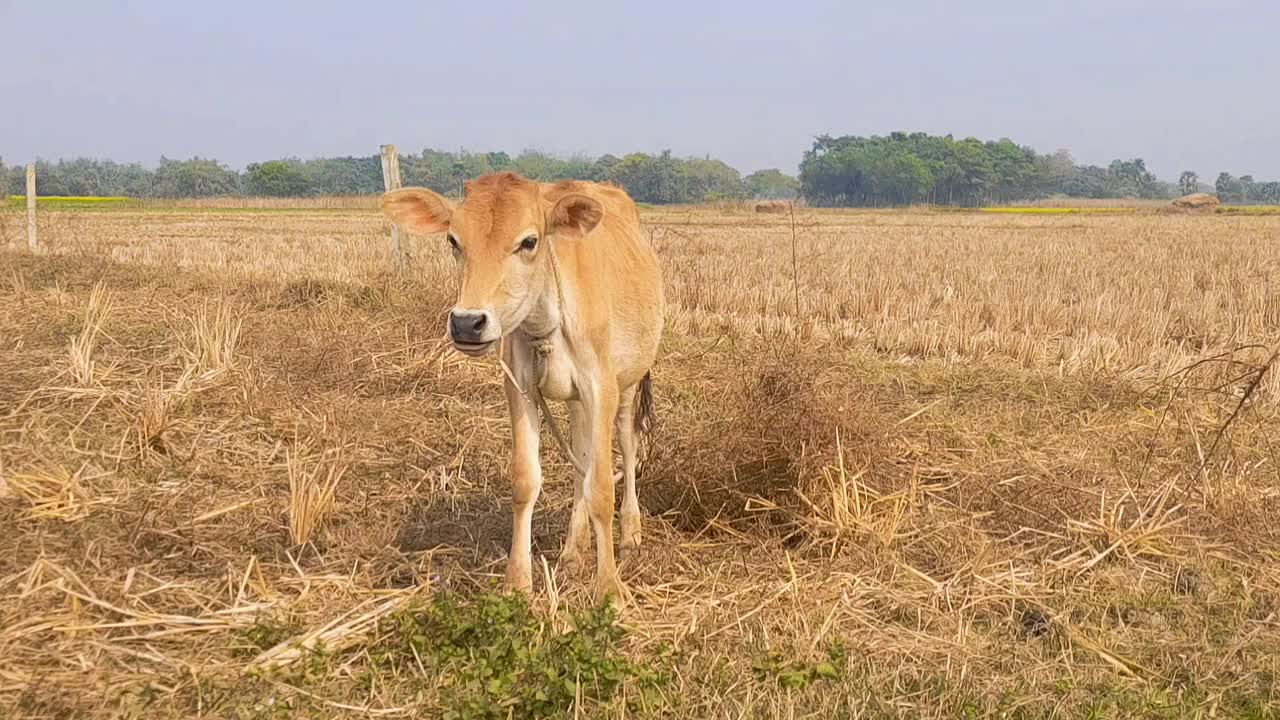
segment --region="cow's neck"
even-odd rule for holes
[[[535,305],[518,329],[536,346],[542,345],[542,352],[547,352],[550,344],[556,334],[563,329],[566,319],[565,289],[563,285],[564,278],[554,251],[554,246],[549,245],[546,255],[548,264],[545,287],[539,295]]]
[[[533,391],[539,403],[545,404],[544,397],[556,400],[571,400],[576,397],[575,380],[572,360],[568,352],[570,344],[566,331],[568,327],[572,327],[572,318],[566,317],[571,307],[565,300],[565,287],[556,287],[553,278],[550,283],[554,286],[540,293],[533,308],[518,328],[527,344],[532,371]]]
[[[561,306],[553,288],[546,292],[542,293],[533,308],[518,329],[533,344],[549,342],[561,328],[562,324]]]

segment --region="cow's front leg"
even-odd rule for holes
[[[568,572],[577,573],[583,566],[583,554],[590,549],[589,519],[585,499],[584,491],[587,480],[575,467],[573,472],[574,484],[574,499],[568,528],[560,557],[560,563]],[[582,402],[570,401],[568,407],[571,449],[579,464],[589,470],[588,466],[591,455],[591,429],[586,408]]]
[[[512,483],[513,531],[506,573],[506,586],[512,590],[527,591],[532,587],[531,535],[533,513],[542,482],[539,454],[540,416],[536,407],[510,377],[505,377],[504,386],[509,408],[513,439],[510,471]],[[526,388],[532,388],[533,377],[530,351],[526,344],[509,338],[504,344],[504,358],[512,374]]]
[[[617,573],[612,535],[614,508],[614,481],[612,465],[613,428],[619,402],[618,390],[611,373],[605,372],[585,399],[592,446],[584,486],[584,500],[594,534],[597,561],[595,591],[597,598],[612,597],[624,602],[627,593]]]

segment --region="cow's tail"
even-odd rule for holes
[[[635,399],[634,412],[634,428],[637,434],[647,434],[652,428],[654,413],[651,373],[646,373],[639,385]]]
[[[651,449],[650,440],[650,432],[653,426],[654,412],[651,374],[646,373],[639,385],[634,402],[633,426],[637,441],[636,445],[638,452],[635,472],[637,477],[641,477]]]

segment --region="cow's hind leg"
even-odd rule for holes
[[[632,386],[622,393],[615,421],[615,426],[622,457],[622,468],[624,483],[624,493],[621,510],[621,551],[625,553],[637,549],[641,543],[641,517],[636,488],[637,445],[634,412],[634,404],[637,386]]]

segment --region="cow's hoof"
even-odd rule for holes
[[[621,608],[630,604],[632,599],[630,593],[618,577],[615,575],[610,577],[601,576],[596,579],[594,590],[594,596],[597,602],[611,601],[616,607]]]

